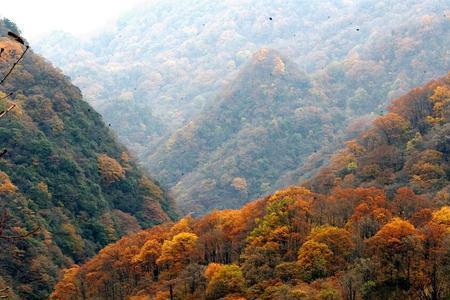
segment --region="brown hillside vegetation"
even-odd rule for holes
[[[0,98],[0,249],[0,298],[8,296],[12,299],[46,299],[58,279],[60,270],[73,264],[83,262],[95,255],[100,249],[128,233],[170,220],[174,216],[172,202],[160,186],[131,159],[127,157],[127,150],[116,142],[115,138],[98,113],[82,99],[81,92],[65,76],[32,50],[26,43],[22,44],[15,38],[21,31],[8,19],[0,19]],[[14,293],[19,298],[12,298]]]
[[[392,102],[389,113],[377,118],[370,129],[348,144],[346,149],[336,154],[331,163],[303,187],[290,187],[279,191],[268,197],[254,201],[237,210],[215,211],[201,218],[186,217],[173,224],[165,224],[126,237],[108,246],[86,264],[68,269],[52,294],[50,299],[296,299],[447,299],[450,295],[450,239],[449,136],[450,74],[443,78],[416,89]]]

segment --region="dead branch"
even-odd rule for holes
[[[6,227],[9,218],[8,211],[6,208],[2,213],[0,217],[0,239],[7,240],[17,240],[24,239],[36,233],[40,230],[40,225],[38,224],[33,230],[29,231],[26,233],[18,235],[4,235],[3,232]]]
[[[12,104],[8,109],[5,110],[7,111],[4,111],[0,112],[0,118],[4,117],[7,113],[16,107],[16,104]]]
[[[15,92],[11,92],[5,96],[1,98],[0,99],[1,100],[5,99],[13,95],[14,93]]]
[[[4,83],[4,82],[14,69],[16,66],[22,59],[28,50],[29,48],[29,46],[27,45],[21,56],[18,59],[12,66],[4,77],[0,82],[0,85]]]

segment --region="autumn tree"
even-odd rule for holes
[[[262,281],[267,280],[273,278],[275,272],[276,266],[282,262],[282,257],[280,254],[279,244],[273,242],[269,242],[262,245],[250,245],[246,247],[241,255],[242,265],[242,270],[247,281],[252,285]]]
[[[422,277],[414,281],[414,286],[417,294],[423,299],[445,299],[450,293],[450,284],[448,280],[450,276],[450,221],[450,209],[444,207],[433,214],[433,219],[421,228],[424,237],[423,248],[423,256],[424,262],[422,266]]]
[[[442,152],[431,149],[426,149],[416,155],[406,162],[405,167],[409,174],[410,180],[412,187],[421,192],[427,190],[442,187],[445,182],[445,171],[443,167],[442,160],[444,156]]]
[[[163,268],[165,277],[168,279],[168,283],[171,297],[173,300],[173,292],[174,280],[179,272],[186,266],[193,262],[194,254],[196,243],[198,236],[192,233],[186,232],[182,232],[175,235],[171,240],[165,240],[162,246],[161,253],[160,257],[157,259],[156,263]]]
[[[64,271],[62,279],[57,283],[52,294],[50,295],[49,299],[54,300],[71,300],[86,299],[86,292],[84,289],[83,283],[78,279],[80,267],[76,265],[72,266],[72,267],[65,270]]]
[[[333,253],[328,246],[324,243],[317,242],[310,240],[303,244],[299,251],[298,262],[301,272],[302,277],[306,281],[312,281],[318,278],[326,277],[331,274],[333,259]]]
[[[308,236],[306,241],[310,241],[325,245],[328,247],[332,254],[330,258],[330,264],[329,264],[331,273],[332,273],[345,267],[354,249],[354,244],[352,240],[349,232],[344,229],[336,227],[330,226],[320,226],[315,228],[314,228]]]
[[[395,218],[384,226],[371,238],[367,240],[368,247],[367,251],[368,255],[374,259],[380,266],[378,273],[378,280],[391,282],[398,287],[408,288],[414,280],[415,271],[419,270],[421,261],[423,236],[412,224],[399,218]]]
[[[238,295],[244,292],[245,286],[246,286],[244,277],[242,272],[239,266],[233,264],[231,265],[222,265],[217,268],[213,273],[208,276],[210,278],[207,285],[206,292],[206,298],[211,300],[220,299],[228,295],[234,294]]]
[[[429,202],[425,197],[416,195],[413,190],[407,187],[402,187],[397,190],[392,203],[393,209],[394,212],[403,219],[410,219],[418,210],[426,208],[430,206]]]
[[[320,211],[322,222],[320,223],[327,223],[332,225],[341,227],[346,225],[355,213],[355,207],[364,203],[371,209],[376,208],[381,208],[386,206],[386,197],[383,190],[374,187],[366,188],[358,187],[360,188],[346,188],[336,187],[329,196],[325,198],[324,206]],[[318,213],[316,208],[315,215],[319,214]]]
[[[395,113],[391,112],[379,117],[374,121],[374,125],[384,137],[386,139],[386,143],[389,145],[394,144],[397,139],[401,137],[404,132],[409,126],[407,121],[402,117]]]
[[[444,123],[449,119],[450,115],[449,111],[450,105],[450,87],[447,85],[440,85],[435,88],[433,95],[429,98],[433,106],[433,112],[432,116],[428,116],[428,121],[434,124]]]
[[[144,244],[139,253],[139,254],[133,257],[133,262],[137,263],[143,266],[144,271],[152,274],[153,280],[158,280],[159,271],[159,267],[157,261],[161,254],[162,250],[162,246],[160,242],[154,239],[150,239]]]
[[[256,245],[260,246],[266,243],[276,243],[281,255],[289,259],[294,259],[299,248],[309,231],[311,219],[311,205],[314,194],[308,190],[302,187],[292,187],[287,189],[279,191],[270,197],[267,203],[265,216],[258,220],[258,224],[249,235],[248,239],[251,245]]]
[[[375,287],[375,282],[373,281],[375,278],[374,271],[376,266],[370,259],[364,258],[358,258],[351,264],[348,267],[340,277],[340,283],[343,288],[343,293],[346,300],[371,299],[371,295],[374,291]]]
[[[185,232],[181,232],[173,237],[171,240],[167,240],[163,243],[161,251],[161,256],[157,260],[157,264],[163,266],[167,268],[172,272],[176,272],[180,270],[183,266],[189,264],[192,260],[195,248],[196,242],[198,238],[196,234]]]
[[[113,158],[112,158],[105,154],[102,154],[97,157],[98,163],[98,167],[100,174],[105,182],[108,184],[112,183],[121,179],[125,177],[125,171],[121,165]]]

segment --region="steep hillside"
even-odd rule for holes
[[[389,101],[413,87],[446,73],[450,65],[447,46],[450,42],[450,20],[444,4],[433,1],[302,1],[230,0],[219,2],[183,0],[179,1],[160,0],[145,2],[121,18],[110,32],[103,32],[93,39],[82,41],[63,33],[56,33],[43,41],[38,48],[71,76],[124,142],[135,152],[143,163],[165,187],[172,190],[184,212],[202,213],[212,208],[236,208],[246,201],[308,178],[325,162],[345,138],[356,132],[344,132],[350,121],[362,117],[352,128],[358,128],[376,115],[384,112]],[[301,108],[302,102],[289,92],[290,81],[267,78],[266,71],[254,66],[252,55],[263,47],[275,49],[308,75],[309,89],[301,91],[310,95],[303,110],[290,111],[286,120],[282,120],[284,108]],[[234,104],[224,107],[225,114],[239,114],[240,121],[233,117],[234,124],[224,124],[217,103],[233,94],[234,103],[247,103],[260,112],[270,94],[265,95],[259,85],[278,85],[263,88],[276,90],[277,97],[286,97],[271,104],[274,115],[266,114],[263,126],[254,113]],[[212,134],[204,132],[216,126],[222,126],[210,141]],[[239,99],[241,94],[252,100]]]
[[[166,224],[128,236],[107,247],[86,264],[68,269],[52,294],[51,299],[81,299],[85,297],[93,299],[209,299],[247,300],[260,299],[447,299],[450,295],[450,166],[449,159],[450,75],[418,88],[394,101],[389,113],[375,119],[371,127],[354,140],[348,142],[348,148],[336,154],[331,164],[308,184],[323,193],[313,192],[304,187],[291,187],[250,203],[238,210],[216,211],[197,219],[187,217],[174,224]]]
[[[129,232],[135,232],[141,228],[167,221],[173,216],[171,203],[167,196],[156,183],[136,166],[124,147],[117,144],[112,134],[99,115],[84,101],[78,88],[72,85],[68,79],[41,57],[29,50],[5,81],[0,84],[0,112],[10,110],[0,118],[0,212],[2,216],[0,224],[0,272],[1,282],[12,288],[22,299],[44,299],[55,282],[60,268],[82,261],[93,255],[101,248]],[[25,46],[11,37],[6,37],[7,31],[18,32],[14,24],[7,20],[0,20],[0,47],[2,51],[0,58],[0,70],[3,76],[25,50]]]
[[[449,14],[444,2],[411,0],[405,1],[325,1],[313,2],[305,0],[230,0],[215,2],[204,0],[154,0],[146,1],[121,17],[118,22],[91,39],[81,40],[64,33],[55,33],[38,43],[38,51],[48,57],[66,72],[83,91],[89,101],[107,120],[126,144],[139,153],[156,148],[161,139],[189,121],[207,105],[213,101],[222,87],[231,81],[256,51],[263,47],[271,47],[284,53],[308,73],[315,73],[328,67],[328,72],[318,80],[326,86],[319,92],[328,94],[342,106],[349,98],[352,106],[360,108],[368,105],[371,109],[378,108],[378,101],[387,100],[446,72],[449,65],[446,45],[450,44],[449,33]],[[356,91],[355,86],[362,88]]]
[[[355,140],[348,141],[346,148],[332,157],[330,164],[323,168],[308,182],[308,186],[315,191],[326,193],[337,186],[351,187],[362,186],[371,186],[382,187],[392,194],[400,186],[406,185],[419,193],[433,193],[447,187],[450,174],[450,124],[450,72],[446,77],[430,82],[422,87],[415,88],[407,94],[393,101],[389,107],[389,112],[375,120],[372,128]]]
[[[159,175],[160,181],[169,186],[174,186],[172,191],[179,206],[186,213],[203,213],[213,208],[237,208],[247,201],[272,190],[276,181],[280,176],[296,167],[307,155],[330,141],[338,134],[334,128],[341,128],[343,117],[335,110],[327,109],[323,100],[311,93],[312,86],[308,77],[292,62],[275,51],[265,48],[256,53],[249,64],[245,66],[234,81],[228,85],[216,99],[213,105],[198,118],[179,130],[154,152],[150,153],[148,158],[150,170]]]

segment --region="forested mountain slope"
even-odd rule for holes
[[[432,81],[425,85],[414,89],[407,94],[394,100],[390,105],[388,113],[379,117],[375,120],[371,129],[364,132],[358,139],[348,141],[346,148],[333,156],[329,164],[323,168],[312,178],[308,181],[308,185],[312,190],[325,193],[337,186],[353,187],[360,186],[372,186],[385,188],[391,195],[400,186],[409,186],[417,193],[434,193],[442,189],[448,191],[448,181],[450,174],[449,160],[450,156],[450,74],[438,80]]]
[[[314,174],[345,137],[354,133],[345,131],[349,120],[365,116],[352,127],[357,128],[369,119],[383,112],[388,102],[413,87],[444,74],[449,68],[450,21],[445,2],[408,0],[404,1],[303,1],[229,0],[220,2],[183,0],[179,1],[160,0],[146,2],[122,17],[113,28],[91,39],[82,41],[63,33],[56,33],[40,42],[38,49],[70,75],[125,143],[139,154],[140,159],[166,188],[172,191],[185,212],[203,213],[214,207],[235,208],[246,201],[264,195],[282,186],[296,183]],[[253,64],[253,56],[262,49],[275,48],[284,60],[288,59],[308,76],[309,88],[302,90],[316,100],[308,102],[302,111],[287,111],[287,120],[282,120],[283,109],[302,106],[295,93],[289,94],[290,82],[268,78],[266,71],[247,67]],[[256,111],[261,110],[270,94],[263,94],[263,89],[276,91],[280,108],[273,104],[274,115],[266,115],[264,126],[250,110],[239,111],[238,103],[253,103]],[[223,124],[219,105],[224,105],[224,114],[241,116],[234,124]],[[210,145],[206,140],[212,133],[195,133],[197,129],[205,131],[220,125]],[[222,99],[233,94],[235,99],[229,110]],[[261,84],[275,84],[275,87],[261,87],[250,82],[254,79]],[[242,79],[255,91],[238,83]],[[275,149],[286,154],[277,157]],[[269,125],[269,118],[277,124]],[[256,163],[247,168],[249,162]]]
[[[389,112],[375,119],[371,127],[353,140],[348,141],[346,149],[336,153],[331,163],[308,183],[316,192],[303,187],[290,187],[248,204],[238,210],[215,211],[200,218],[186,217],[174,224],[166,224],[128,236],[107,247],[86,264],[68,269],[52,294],[51,299],[172,299],[226,299],[230,300],[277,299],[294,300],[303,299],[447,299],[450,295],[450,163],[449,158],[450,74],[413,90],[394,101]]]
[[[59,269],[84,260],[93,255],[101,248],[129,232],[170,220],[174,216],[171,202],[163,190],[135,164],[123,146],[119,145],[97,112],[83,100],[79,89],[70,83],[68,78],[31,50],[29,50],[0,87],[0,111],[3,115],[0,119],[0,212],[2,216],[0,223],[0,267],[1,290],[8,286],[22,299],[45,299],[58,276]],[[8,31],[18,33],[16,26],[8,20],[0,20],[0,71],[4,76],[25,50],[25,46],[7,35]],[[2,113],[15,105],[6,115]]]
[[[301,69],[309,73],[331,68],[319,81],[327,86],[319,91],[331,95],[347,93],[335,100],[343,104],[351,95],[354,107],[369,105],[375,107],[382,101],[399,95],[411,88],[446,72],[448,67],[449,15],[444,1],[425,0],[390,1],[327,1],[313,2],[305,0],[230,0],[215,2],[204,0],[158,0],[146,1],[120,18],[112,27],[87,40],[81,40],[64,33],[55,33],[43,39],[37,46],[38,51],[65,71],[83,91],[89,101],[115,129],[121,139],[135,151],[153,150],[158,144],[159,140],[189,121],[207,105],[214,101],[218,92],[231,81],[259,48],[270,47],[278,50],[299,65]],[[327,85],[333,85],[339,92],[329,89]],[[352,89],[355,85],[362,88],[357,91]],[[369,85],[368,80],[378,81]]]
[[[324,99],[310,92],[313,88],[309,78],[293,62],[271,49],[263,48],[254,55],[251,60],[231,83],[225,87],[209,109],[202,113],[200,117],[179,130],[154,152],[148,155],[149,167],[152,173],[159,174],[160,180],[169,186],[174,186],[172,191],[179,207],[186,213],[203,213],[213,208],[237,208],[247,201],[270,191],[280,176],[287,172],[296,168],[306,156],[333,140],[344,119],[336,109],[327,109]]]

